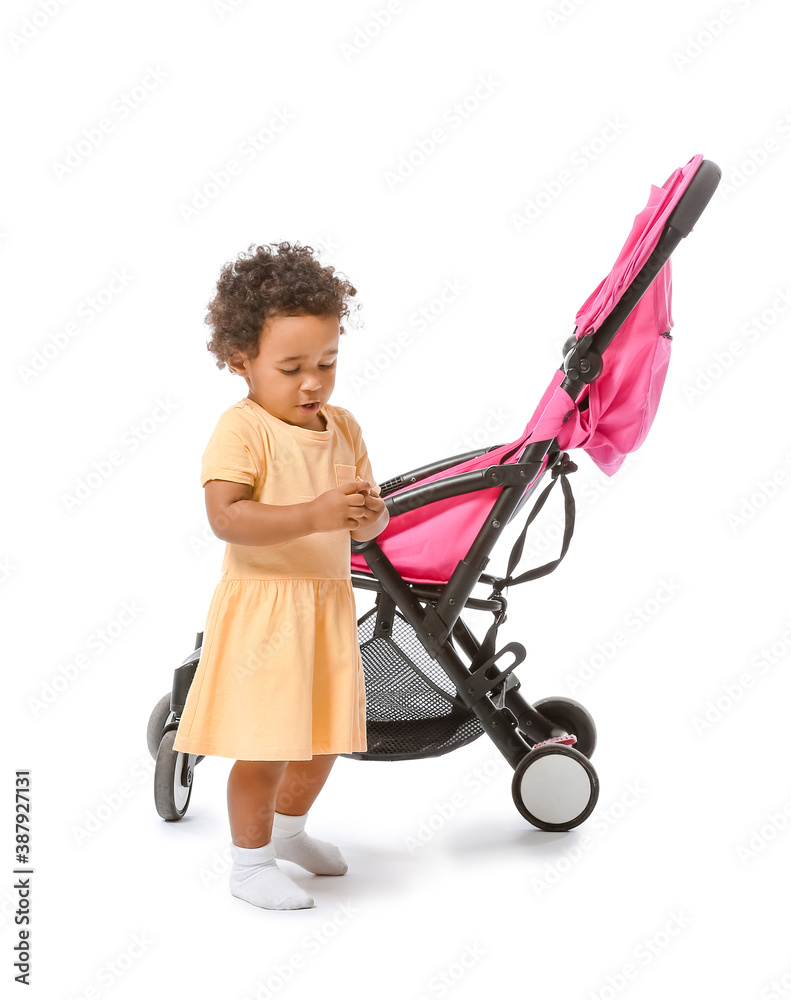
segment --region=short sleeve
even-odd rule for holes
[[[221,415],[202,457],[201,476],[201,486],[205,485],[209,480],[216,479],[251,485],[262,475],[263,449],[260,433],[254,426],[245,410],[233,405]]]
[[[349,423],[353,441],[355,457],[355,463],[357,476],[364,480],[376,483],[373,473],[366,446],[362,434],[361,430],[355,419],[349,413]]]

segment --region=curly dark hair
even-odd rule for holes
[[[234,260],[225,264],[218,279],[215,296],[209,303],[205,323],[213,329],[213,335],[206,348],[216,357],[217,367],[221,369],[237,354],[253,360],[259,355],[261,330],[266,320],[276,316],[307,315],[337,315],[341,321],[340,334],[344,333],[343,318],[351,314],[348,300],[356,295],[356,288],[330,265],[324,266],[316,259],[314,248],[298,243],[282,242],[259,246],[252,244]]]

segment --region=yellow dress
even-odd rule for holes
[[[206,620],[201,656],[173,745],[178,751],[248,760],[306,760],[314,755],[366,751],[364,679],[356,626],[356,611],[350,575],[350,532],[345,530],[312,534],[266,547],[226,543],[221,579],[215,589]],[[223,411],[202,458],[201,485],[214,478],[252,485],[252,499],[267,504],[291,504],[306,501],[357,477],[375,482],[359,426],[348,410],[327,404],[320,411],[328,425],[322,432],[281,421],[248,397]]]

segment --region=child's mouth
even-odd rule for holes
[[[312,403],[306,404],[299,404],[298,407],[300,410],[307,414],[314,414],[318,409],[321,404],[317,401]]]

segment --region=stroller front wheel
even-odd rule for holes
[[[534,704],[534,708],[551,721],[555,726],[566,734],[574,734],[577,739],[575,749],[590,759],[596,746],[597,740],[597,731],[593,718],[584,706],[574,699],[563,697],[550,697],[538,700]]]
[[[527,752],[517,765],[512,782],[512,793],[517,809],[534,826],[545,831],[567,831],[581,824],[592,812],[598,799],[599,789],[598,778],[590,760],[572,747],[557,743],[540,746]]]
[[[170,821],[180,820],[185,814],[191,797],[195,756],[174,750],[173,745],[175,741],[177,730],[171,729],[164,734],[157,753],[154,780],[155,803],[158,814],[164,819]]]

